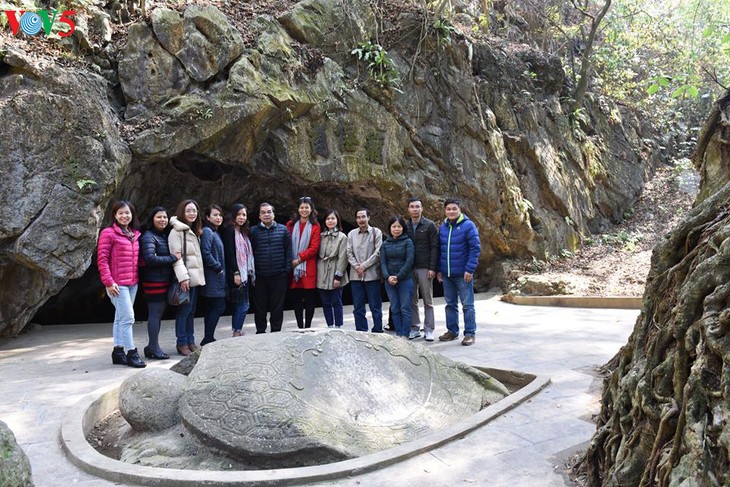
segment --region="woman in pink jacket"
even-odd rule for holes
[[[113,224],[101,231],[98,242],[98,267],[106,292],[115,308],[115,315],[113,327],[113,342],[112,363],[139,368],[147,366],[141,359],[134,344],[132,327],[135,320],[133,306],[138,286],[139,230],[134,206],[130,202],[122,200],[114,203],[111,210]]]

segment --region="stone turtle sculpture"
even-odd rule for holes
[[[225,340],[206,345],[183,386],[178,405],[183,427],[195,437],[196,443],[207,445],[233,459],[262,468],[291,467],[327,463],[380,451],[418,438],[454,423],[505,397],[509,392],[503,385],[483,372],[435,353],[423,346],[383,335],[332,330],[270,334]],[[131,389],[131,378],[121,386],[120,399]],[[137,378],[133,383],[138,395],[141,381]],[[163,387],[175,381],[165,381],[155,387]],[[134,414],[127,408],[123,415]]]

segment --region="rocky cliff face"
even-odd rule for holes
[[[699,199],[690,214],[654,249],[642,310],[628,343],[608,366],[614,371],[605,383],[597,431],[589,447],[583,464],[587,469],[588,486],[636,485],[640,486],[725,485],[730,484],[730,428],[727,421],[730,416],[730,356],[728,352],[730,327],[730,265],[730,184],[727,170],[730,159],[729,127],[730,105],[730,92],[715,108],[703,132],[693,161],[703,176]]]
[[[0,329],[3,334],[17,334],[45,301],[63,288],[69,279],[80,277],[90,264],[102,217],[101,210],[107,205],[132,158],[129,148],[119,135],[116,125],[118,121],[109,104],[103,79],[89,72],[65,70],[51,65],[43,65],[13,51],[8,51],[3,58],[0,82],[0,117],[3,121],[0,149],[3,159],[0,171]]]
[[[47,298],[89,267],[100,214],[116,196],[132,199],[141,212],[159,204],[172,207],[185,196],[225,206],[238,201],[253,207],[265,199],[277,206],[279,218],[293,211],[298,196],[314,196],[317,208],[337,208],[349,224],[357,208],[370,207],[375,225],[383,227],[390,215],[404,212],[408,196],[423,197],[427,217],[441,219],[443,198],[455,195],[480,229],[483,251],[480,263],[481,285],[488,285],[497,262],[511,257],[543,256],[577,248],[580,238],[616,219],[637,199],[657,155],[642,141],[650,135],[631,113],[600,97],[590,97],[583,108],[569,113],[565,104],[568,88],[560,62],[536,50],[491,39],[474,40],[455,31],[445,43],[420,11],[400,6],[397,15],[374,11],[365,0],[342,3],[303,0],[277,16],[261,15],[241,29],[215,8],[192,6],[179,11],[148,4],[149,20],[133,23],[126,32],[126,42],[116,51],[113,44],[91,46],[98,69],[109,81],[106,89],[121,106],[114,112],[99,78],[83,70],[37,71],[32,80],[18,73],[23,55],[5,55],[0,101],[5,117],[16,120],[16,138],[34,141],[47,135],[50,118],[34,105],[25,113],[14,108],[13,87],[23,80],[42,92],[59,90],[55,140],[64,141],[64,151],[49,145],[44,153],[31,143],[17,146],[11,164],[16,179],[0,181],[4,198],[25,201],[23,216],[2,232],[2,282],[28,282],[39,289],[30,296],[19,296],[14,287],[0,291],[1,325],[15,333]],[[399,90],[376,82],[351,52],[363,41],[381,37],[401,81]],[[38,217],[55,188],[74,198],[73,213],[56,214],[52,224]],[[60,180],[68,160],[78,161],[78,171],[95,182],[83,190]],[[57,247],[37,249],[31,257],[20,243],[40,240],[26,235],[31,222]],[[31,183],[29,164],[33,157],[44,159],[47,170],[34,193],[20,188]],[[67,92],[56,89],[58,79],[68,80]],[[83,228],[68,237],[66,227]],[[87,25],[105,25],[91,18]]]

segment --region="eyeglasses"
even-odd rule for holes
[[[262,210],[261,212],[260,210],[260,215],[274,214],[272,210]]]
[[[299,202],[311,202],[312,200],[312,198],[308,196],[304,196],[299,198]]]

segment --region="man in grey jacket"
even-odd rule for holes
[[[382,333],[382,307],[380,261],[380,249],[382,242],[382,232],[378,229],[369,225],[370,213],[368,209],[361,209],[356,212],[357,228],[349,232],[348,236],[347,249],[348,260],[350,264],[350,279],[354,310],[355,325],[357,331],[368,331],[368,325],[365,310],[365,305],[367,300],[373,319],[373,327],[371,331],[377,333]]]
[[[434,341],[435,320],[433,306],[433,282],[438,268],[439,256],[439,248],[438,231],[434,222],[422,216],[423,208],[421,200],[417,198],[411,198],[408,202],[408,210],[410,218],[406,223],[406,230],[408,235],[414,243],[415,249],[414,272],[414,289],[412,301],[412,311],[411,328],[409,340],[421,337],[420,329],[421,323],[419,312],[419,295],[423,299],[424,307],[424,329],[426,341]]]

